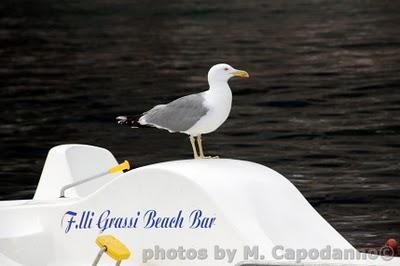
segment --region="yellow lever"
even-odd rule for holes
[[[129,170],[130,168],[129,162],[126,159],[124,162],[109,169],[108,170],[109,173],[114,173],[125,170]]]
[[[131,254],[128,248],[121,242],[113,236],[111,235],[101,235],[103,236],[98,236],[96,240],[96,244],[101,248],[104,248],[106,253],[107,254],[112,258],[117,261],[119,261],[124,260],[129,258]]]

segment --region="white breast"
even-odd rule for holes
[[[211,88],[204,93],[205,100],[204,104],[209,110],[206,115],[202,118],[192,127],[184,132],[193,136],[197,136],[201,134],[206,134],[214,131],[223,124],[228,117],[231,109],[232,101],[232,93],[227,83],[224,83],[215,88]]]

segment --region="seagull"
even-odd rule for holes
[[[117,116],[118,124],[128,125],[132,127],[152,127],[167,130],[171,133],[179,132],[189,135],[189,139],[193,150],[194,159],[199,159],[212,158],[209,156],[205,156],[202,144],[202,135],[210,133],[214,131],[222,125],[228,117],[230,113],[232,101],[232,93],[227,81],[233,77],[248,78],[249,74],[245,71],[236,69],[226,63],[221,63],[211,67],[208,73],[208,77],[209,89],[202,92],[181,97],[169,103],[157,105],[139,117]]]

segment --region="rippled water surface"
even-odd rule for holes
[[[204,138],[206,149],[212,154],[258,162],[279,171],[289,178],[328,221],[357,247],[380,247],[388,237],[400,237],[400,1],[241,1],[160,1],[59,1],[41,0],[33,1],[0,1],[0,200],[32,198],[48,150],[55,145],[66,143],[86,143],[105,147],[113,152],[119,160],[130,159],[136,167],[155,162],[192,157],[187,136],[151,129],[134,130],[116,126],[113,117],[123,114],[138,114],[159,103],[166,102],[179,96],[207,89],[206,74],[210,66],[219,62],[226,62],[250,72],[251,79],[230,81],[234,99],[231,116],[218,131]]]

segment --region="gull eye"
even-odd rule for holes
[[[229,71],[228,70],[227,66],[226,68],[224,68],[225,71]]]

